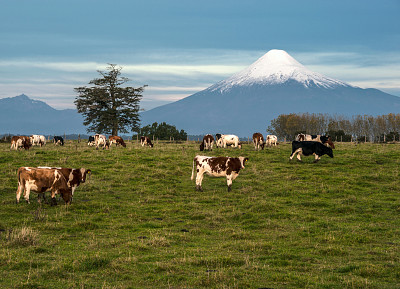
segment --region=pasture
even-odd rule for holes
[[[253,145],[244,144],[242,149],[215,149],[211,152],[199,152],[199,143],[192,142],[155,144],[155,148],[142,148],[135,142],[127,142],[127,148],[113,147],[109,150],[95,150],[84,142],[68,141],[63,148],[49,143],[44,148],[34,147],[27,151],[9,151],[10,144],[0,144],[0,288],[400,288],[400,144],[362,144],[336,143],[333,159],[323,155],[319,163],[312,163],[314,157],[304,157],[302,162],[288,160],[291,152],[290,143],[256,152]],[[31,193],[31,204],[14,204],[17,185],[16,170],[21,166],[58,166],[78,168],[83,167],[93,170],[90,179],[76,190],[72,204],[67,207],[61,199],[58,206],[36,203],[36,193]],[[203,192],[195,192],[195,182],[190,180],[193,158],[196,154],[215,156],[245,156],[250,159],[232,186],[232,191],[228,193],[225,178],[204,177]]]

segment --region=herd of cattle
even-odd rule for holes
[[[25,200],[29,203],[30,190],[38,192],[38,201],[45,200],[44,192],[51,191],[51,201],[52,205],[56,203],[55,195],[60,195],[66,204],[70,204],[75,190],[80,184],[86,182],[86,176],[91,174],[91,170],[83,168],[78,169],[50,167],[20,167],[17,174],[18,178],[18,188],[16,194],[16,202],[19,203],[22,192]],[[193,163],[191,179],[193,180],[195,167],[196,167],[196,190],[202,191],[202,182],[204,173],[216,177],[226,177],[228,189],[228,192],[231,191],[232,182],[239,174],[240,170],[245,168],[245,164],[249,159],[246,157],[211,157],[198,155],[193,158]],[[291,161],[296,154],[297,159],[301,161],[301,155],[308,156],[315,155],[315,163],[325,154],[333,158],[333,154],[334,144],[329,136],[316,135],[298,134],[292,144],[292,152],[289,158]],[[200,151],[208,150],[212,151],[214,140],[218,149],[230,146],[241,149],[242,145],[238,136],[232,135],[216,134],[216,141],[210,133],[204,136],[200,146]],[[20,148],[28,149],[33,145],[38,145],[42,146],[46,144],[46,140],[44,136],[38,135],[29,136],[13,136],[11,142],[11,149],[17,150]],[[97,134],[89,138],[88,145],[96,147],[109,148],[112,143],[118,146],[126,147],[124,140],[118,136],[111,136],[107,139],[103,134]],[[278,146],[277,137],[273,135],[267,135],[265,141],[262,133],[253,133],[253,143],[256,150],[264,149],[265,145],[270,146]],[[153,147],[151,140],[145,136],[141,136],[141,145],[145,146]],[[64,145],[64,141],[62,137],[58,136],[54,136],[53,143],[57,145]]]

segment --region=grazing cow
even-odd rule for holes
[[[94,146],[96,144],[95,141],[95,136],[89,136],[88,142],[88,146]]]
[[[277,136],[273,135],[267,135],[266,140],[266,142],[267,146],[271,147],[272,146],[276,146],[277,144]]]
[[[57,170],[63,175],[67,182],[68,187],[71,188],[71,192],[73,197],[74,192],[78,186],[82,183],[85,183],[87,175],[91,175],[91,171],[92,170],[83,168],[77,169],[70,168],[54,167],[38,167],[38,169],[55,169]]]
[[[64,145],[64,139],[60,136],[54,136],[53,138],[53,142],[55,145],[59,145],[58,144],[62,146]]]
[[[255,148],[255,150],[259,150],[260,148],[260,146],[263,151],[265,144],[263,136],[261,133],[254,133],[253,136],[253,141]]]
[[[109,146],[109,143],[104,135],[100,134],[97,134],[93,137],[95,137],[95,141],[96,149],[97,151],[99,147],[101,144],[103,149],[107,148],[108,150]]]
[[[226,148],[226,146],[230,146],[237,147],[240,149],[241,149],[241,144],[239,140],[239,137],[235,135],[221,135],[221,138],[219,138],[216,144],[217,144],[217,147],[222,147]]]
[[[323,144],[328,145],[332,148],[335,149],[334,143],[332,141],[330,136],[316,135],[314,135],[304,134],[301,133],[297,135],[295,139],[297,141],[312,141],[319,142]]]
[[[333,158],[333,153],[332,148],[328,147],[324,145],[319,142],[311,141],[293,141],[292,144],[292,153],[290,157],[291,161],[296,153],[297,154],[297,158],[300,162],[301,160],[300,154],[301,155],[307,156],[314,155],[315,157],[314,163],[318,162],[322,155],[327,155]]]
[[[121,138],[123,137],[117,136],[109,136],[109,141],[110,145],[114,143],[116,146],[121,145],[124,147],[126,147],[126,145],[123,139]]]
[[[41,147],[46,144],[46,138],[42,135],[31,135],[30,138],[30,140],[33,146],[36,145],[40,145]]]
[[[208,134],[204,136],[203,139],[202,143],[200,145],[200,151],[204,151],[205,149],[207,150],[211,150],[212,152],[212,149],[214,141],[214,137],[212,135]]]
[[[245,168],[245,162],[248,161],[248,158],[242,157],[238,157],[234,158],[230,157],[213,157],[201,156],[197,155],[193,161],[191,180],[193,180],[194,176],[194,169],[196,164],[196,190],[202,191],[202,183],[204,172],[211,176],[218,177],[226,177],[227,181],[228,188],[228,192],[231,191],[232,182],[239,174],[240,170]]]
[[[19,148],[23,148],[26,150],[28,150],[32,145],[28,136],[13,136],[11,140],[11,145],[10,149],[13,149],[18,150]]]
[[[47,169],[41,168],[41,169],[29,167],[20,167],[18,170],[18,188],[16,194],[16,201],[18,204],[23,191],[24,193],[24,198],[28,204],[30,203],[29,199],[30,191],[32,190],[38,192],[38,200],[40,203],[40,196],[46,191],[51,191],[52,205],[57,204],[55,197],[56,194],[60,194],[65,202],[66,204],[70,204],[72,199],[72,190],[68,187],[67,182],[64,176],[56,169]]]
[[[216,135],[216,142],[221,138],[222,134],[218,133]]]
[[[150,139],[151,138],[149,138],[146,136],[141,136],[141,145],[142,147],[146,145],[150,147],[153,147],[153,145]]]

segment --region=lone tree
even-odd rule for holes
[[[88,127],[87,132],[104,133],[118,135],[119,131],[127,134],[129,128],[133,132],[140,128],[139,109],[139,105],[144,89],[147,85],[138,88],[130,87],[122,87],[129,79],[121,76],[122,67],[119,67],[115,64],[109,64],[106,72],[97,70],[102,77],[94,79],[89,82],[90,87],[79,87],[74,89],[78,94],[74,102],[79,113],[83,114],[84,118],[83,124]]]

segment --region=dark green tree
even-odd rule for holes
[[[175,126],[171,125],[170,125],[165,122],[159,124],[156,122],[151,125],[148,125],[140,129],[140,133],[141,135],[150,137],[154,136],[154,138],[158,138],[160,140],[169,140],[171,137],[175,140],[186,140],[187,138],[187,133],[183,130],[177,130]]]
[[[139,130],[140,126],[139,110],[140,108],[139,103],[142,97],[142,94],[146,85],[138,88],[123,86],[129,79],[121,76],[122,67],[119,67],[115,64],[110,64],[106,71],[97,71],[102,77],[93,79],[89,83],[90,87],[79,87],[74,89],[78,94],[74,102],[79,113],[83,114],[84,118],[83,124],[88,127],[87,132],[104,133],[118,135],[118,132],[127,133],[129,128],[132,132]]]

